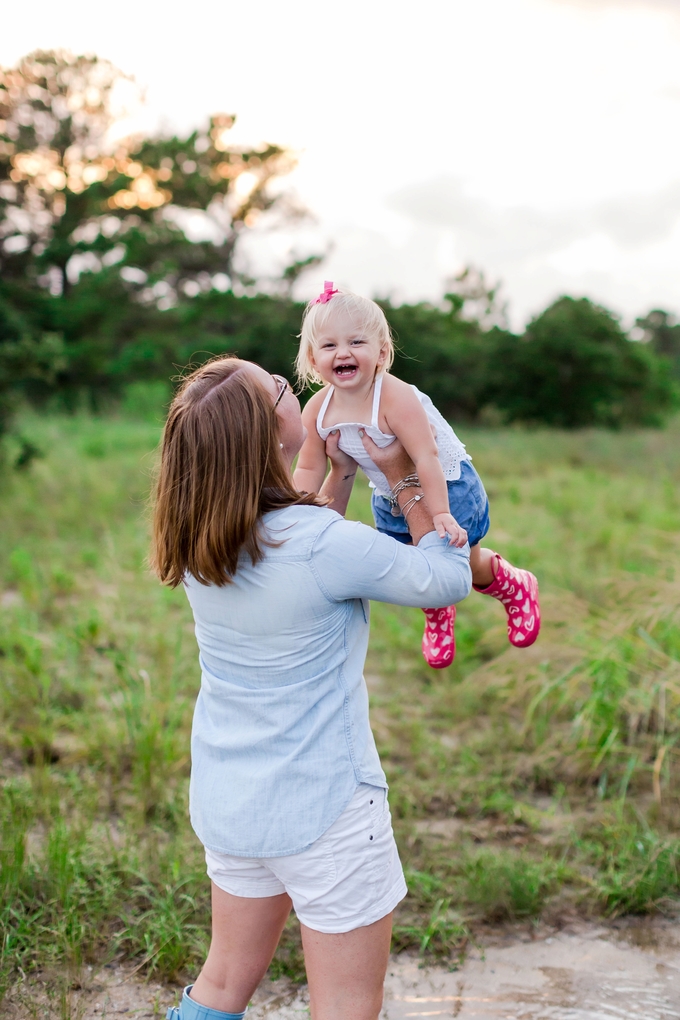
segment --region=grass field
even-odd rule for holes
[[[532,650],[514,651],[506,642],[503,609],[475,593],[459,608],[457,659],[449,671],[428,671],[419,654],[421,613],[374,604],[367,675],[373,727],[389,780],[398,840],[411,891],[398,915],[394,943],[451,959],[482,924],[522,918],[672,910],[680,897],[680,794],[680,425],[662,432],[580,433],[461,430],[489,492],[493,514],[489,545],[537,573],[543,592],[544,626]],[[148,526],[145,505],[160,427],[146,419],[24,418],[22,430],[45,454],[24,471],[4,470],[0,490],[0,769],[0,992],[30,1003],[31,981],[41,981],[55,1017],[71,1017],[70,992],[87,963],[124,955],[165,977],[189,976],[208,946],[208,889],[200,848],[187,823],[189,727],[199,679],[191,618],[184,594],[163,589],[145,568]],[[301,961],[295,922],[291,922],[273,969],[300,976]],[[370,521],[368,490],[362,482],[355,491],[349,515]]]

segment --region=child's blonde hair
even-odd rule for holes
[[[319,334],[332,318],[344,311],[356,328],[361,330],[362,336],[377,343],[379,349],[386,348],[387,355],[383,363],[378,366],[378,372],[388,371],[394,360],[394,343],[390,328],[383,311],[376,302],[350,292],[337,291],[325,302],[320,302],[316,299],[309,302],[303,315],[299,349],[296,361],[296,373],[301,384],[306,386],[324,382],[314,366],[312,358],[312,351],[318,344]]]

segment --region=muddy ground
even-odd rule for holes
[[[680,922],[658,919],[604,927],[578,922],[560,931],[521,929],[492,931],[469,949],[460,967],[422,966],[417,957],[404,954],[392,958],[387,977],[382,1020],[435,1017],[463,1020],[635,1020],[680,1020]],[[128,966],[112,964],[99,971],[85,971],[81,988],[70,991],[67,1001],[50,999],[38,984],[19,983],[3,1005],[5,1020],[31,1020],[68,1017],[72,1020],[100,1020],[123,1017],[134,1020],[165,1016],[167,1006],[177,1002],[179,989],[143,979]],[[283,980],[262,982],[249,1011],[249,1020],[302,1020],[309,1015],[306,989]]]

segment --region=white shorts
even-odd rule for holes
[[[206,850],[207,871],[212,882],[222,890],[239,897],[259,898],[288,893],[299,920],[309,928],[324,933],[341,933],[371,924],[391,912],[406,894],[407,889],[391,825],[391,817],[385,789],[363,784],[358,786],[348,806],[328,830],[305,851],[293,855],[269,858],[245,858]]]

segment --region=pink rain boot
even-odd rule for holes
[[[528,647],[536,641],[540,630],[540,614],[538,584],[535,576],[527,570],[514,567],[499,555],[495,553],[496,569],[493,582],[487,588],[474,587],[476,591],[495,598],[503,603],[506,609],[508,625],[508,636],[511,644],[517,647]]]
[[[455,654],[455,645],[454,626],[456,615],[456,606],[451,606],[438,609],[424,609],[426,623],[422,641],[422,653],[429,666],[436,669],[446,668],[453,662]]]

